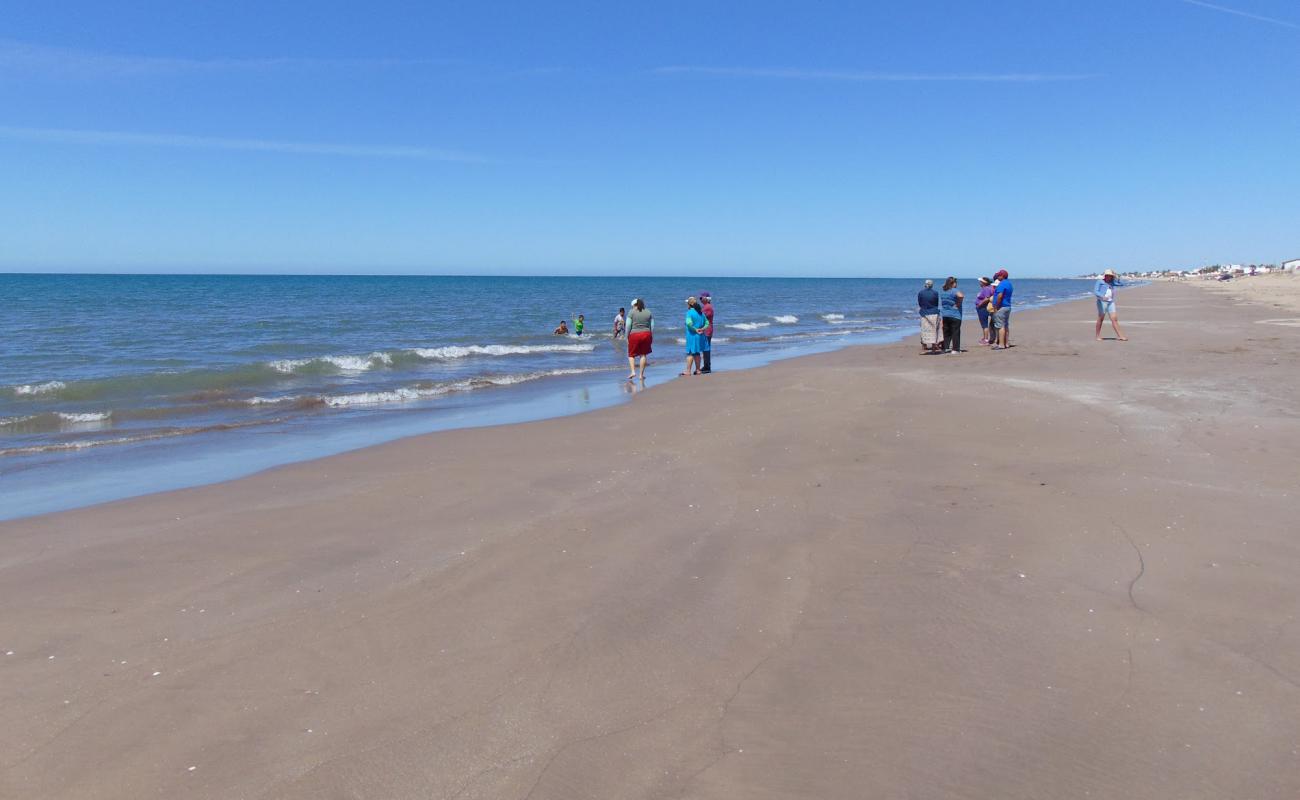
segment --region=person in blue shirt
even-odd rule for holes
[[[943,353],[948,354],[957,354],[962,352],[961,346],[962,307],[965,295],[957,288],[957,277],[949,276],[944,283],[940,298],[940,314],[942,318],[943,332]]]
[[[998,271],[995,275],[995,280],[999,281],[993,297],[993,309],[992,323],[996,333],[996,343],[992,349],[1000,350],[1009,348],[1009,323],[1014,287],[1007,271],[1003,269]]]
[[[686,299],[687,310],[685,320],[686,344],[686,366],[681,375],[701,375],[702,355],[705,349],[709,347],[710,343],[704,333],[708,324],[707,320],[696,298],[693,296]]]
[[[1121,331],[1118,322],[1114,290],[1119,285],[1116,273],[1108,268],[1096,283],[1094,289],[1098,313],[1095,333],[1097,341],[1102,341],[1101,332],[1105,318],[1109,316],[1112,326],[1119,341],[1128,341]]]

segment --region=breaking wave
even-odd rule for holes
[[[19,385],[12,388],[14,396],[27,396],[48,394],[67,387],[65,382],[54,380],[38,384]]]
[[[411,351],[421,358],[435,360],[459,359],[477,355],[496,356],[521,355],[535,353],[581,353],[594,351],[597,345],[593,343],[577,344],[529,345],[489,345],[447,346],[432,348],[418,348]]]

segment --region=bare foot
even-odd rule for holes
[[[1128,341],[1127,337],[1125,337],[1119,336],[1121,337],[1117,337],[1119,341]]]

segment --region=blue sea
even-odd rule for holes
[[[0,518],[10,518],[236,477],[273,466],[433,430],[522,421],[576,412],[625,400],[642,387],[627,384],[625,346],[611,337],[614,314],[640,296],[656,316],[655,351],[646,386],[673,379],[682,364],[684,298],[706,289],[716,298],[715,371],[751,367],[779,358],[860,343],[896,340],[914,332],[917,279],[603,278],[544,277],[28,275],[0,275]],[[1091,286],[1084,280],[1016,280],[1017,306],[1043,305],[1085,295]],[[585,336],[551,334],[561,318],[571,325],[578,314],[585,315]],[[960,286],[972,297],[979,287],[969,278]]]

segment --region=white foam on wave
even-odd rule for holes
[[[332,355],[301,359],[285,359],[270,362],[270,366],[277,371],[284,373],[293,373],[306,366],[314,364],[329,364],[344,372],[360,372],[369,370],[379,365],[392,365],[392,357],[389,353],[375,352],[368,356]]]
[[[501,356],[556,352],[579,353],[594,351],[597,345],[592,342],[582,344],[520,345],[489,345],[447,346],[432,348],[417,348],[413,352],[421,358],[435,360],[446,360],[463,358],[477,355],[492,356]]]
[[[353,393],[338,395],[324,395],[319,398],[324,405],[336,408],[401,403],[427,399],[455,392],[460,392],[493,386],[508,386],[549,377],[604,371],[600,369],[567,368],[519,374],[513,374],[478,377],[430,387],[400,387],[396,389]],[[284,398],[296,400],[301,398]]]
[[[741,322],[743,323],[725,324],[722,327],[747,331],[757,330],[762,328],[769,327],[772,323],[764,322]]]
[[[0,418],[0,428],[21,425],[36,419],[36,415],[27,415],[25,416],[17,416]]]
[[[828,313],[822,315],[822,319],[830,322],[841,321],[845,319],[845,315],[837,313]]]
[[[326,395],[321,398],[322,402],[329,407],[342,407],[407,402],[444,394],[452,390],[450,386],[422,389],[404,387],[393,390],[354,393],[342,395]]]
[[[96,412],[74,413],[57,412],[58,416],[64,421],[71,423],[80,424],[105,421],[111,418],[113,412],[107,411],[105,412]]]
[[[20,396],[27,395],[36,395],[45,394],[58,391],[66,387],[66,383],[56,380],[36,384],[21,385],[13,387],[13,393]]]
[[[794,324],[799,322],[799,317],[792,315],[780,315],[772,317],[777,323],[786,324]]]

